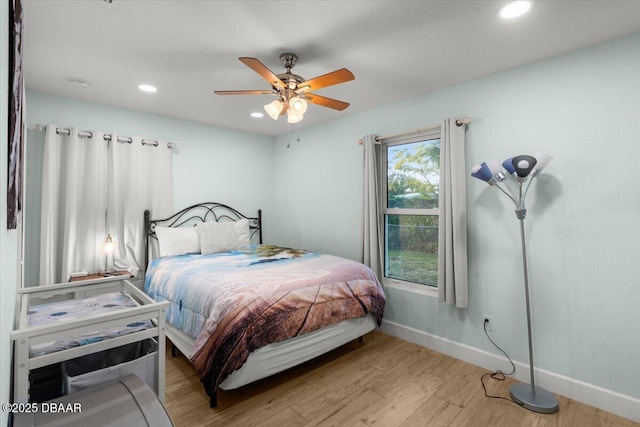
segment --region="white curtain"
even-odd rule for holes
[[[459,308],[466,308],[468,304],[467,234],[466,207],[465,130],[465,126],[456,126],[456,120],[447,118],[443,121],[441,131],[440,166],[439,233],[438,289],[439,301],[455,305]]]
[[[370,267],[381,281],[383,276],[383,264],[382,257],[384,253],[383,248],[383,237],[382,230],[379,197],[380,199],[379,177],[382,172],[381,157],[381,146],[376,141],[376,135],[367,135],[362,138],[364,150],[363,173],[363,194],[362,217],[361,244],[361,255],[362,263]]]
[[[105,141],[103,132],[90,132],[90,137],[79,137],[77,128],[71,128],[69,136],[56,133],[57,125],[47,125],[43,166],[42,204],[41,215],[40,284],[67,282],[71,272],[85,271],[91,273],[107,269],[125,269],[136,275],[143,268],[144,250],[143,211],[149,208],[155,217],[164,217],[173,214],[172,151],[164,141],[148,141],[138,137],[130,138],[130,143],[118,141],[118,135],[112,134],[110,142]],[[102,244],[110,233],[117,249],[109,259],[102,251]]]
[[[44,157],[41,214],[41,248],[39,284],[61,283],[68,280],[70,273],[80,271],[94,272],[103,268],[105,259],[102,254],[101,244],[104,239],[105,230],[106,178],[107,145],[101,132],[92,132],[91,137],[79,138],[77,128],[71,128],[68,136],[56,133],[57,126],[49,124],[46,129]]]
[[[133,137],[130,142],[117,142],[117,135],[113,134],[109,159],[110,176],[108,194],[108,223],[107,232],[113,236],[116,248],[113,258],[115,269],[129,270],[133,274],[144,268],[144,248],[145,242],[143,210],[150,209],[154,218],[168,217],[174,213],[172,175],[172,150],[167,147],[167,141],[148,141],[138,137]]]

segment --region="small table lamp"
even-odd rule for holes
[[[102,251],[105,256],[105,269],[104,276],[112,275],[114,272],[109,269],[109,255],[113,256],[115,249],[115,243],[112,238],[112,237],[109,233],[102,246]]]

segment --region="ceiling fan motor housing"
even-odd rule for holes
[[[297,55],[290,53],[284,53],[280,55],[280,61],[287,71],[284,73],[276,75],[286,86],[284,93],[281,94],[284,99],[288,101],[290,97],[296,95],[291,93],[293,91],[297,88],[297,85],[306,80],[298,75],[291,73],[291,70],[295,65],[298,59]]]
[[[290,72],[290,69],[294,67],[298,59],[297,55],[296,55],[292,53],[284,53],[280,55],[280,60],[282,64],[287,70],[287,72]]]

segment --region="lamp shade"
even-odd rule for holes
[[[284,107],[284,103],[279,100],[276,100],[264,106],[265,110],[272,119],[277,120]]]
[[[490,169],[486,163],[482,163],[481,165],[473,165],[471,176],[491,184],[490,181],[492,181],[493,175]]]
[[[297,97],[292,97],[289,102],[289,111],[294,113],[298,115],[303,115],[306,111],[308,106],[306,101],[304,99]]]
[[[297,114],[289,110],[287,120],[290,123],[296,123],[300,122],[303,118],[303,115],[301,114]]]
[[[518,177],[522,178],[527,177],[536,164],[537,162],[536,158],[528,155],[520,155],[512,158],[512,164]]]
[[[500,164],[498,160],[490,160],[485,162],[489,168],[493,176],[494,176],[502,172],[502,169]]]
[[[515,173],[515,169],[512,162],[513,157],[511,157],[503,161],[502,166],[509,174],[511,174]]]
[[[536,152],[532,156],[536,158],[537,162],[535,166],[534,171],[542,171],[548,164],[553,158],[552,156],[542,153]]]
[[[112,238],[110,234],[109,234],[106,239],[103,243],[102,246],[102,250],[104,254],[109,255],[113,254],[115,250],[115,243]]]

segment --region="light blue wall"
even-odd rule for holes
[[[278,136],[275,148],[275,243],[323,251],[359,259],[362,149],[355,141],[366,133],[385,134],[438,124],[444,116],[474,118],[467,133],[467,165],[540,150],[556,157],[529,192],[527,226],[536,367],[640,399],[640,198],[640,174],[640,33],[549,59],[300,131],[300,142],[296,142],[297,134]],[[482,314],[492,315],[495,339],[518,361],[528,362],[522,271],[518,225],[510,200],[484,183],[468,177],[469,309],[457,310],[437,303],[436,299],[396,289],[387,289],[386,319],[477,348],[494,351],[482,333]]]
[[[35,92],[27,92],[27,121],[30,128],[38,124],[45,125],[51,123],[64,127],[75,127],[88,130],[100,130],[125,136],[140,136],[148,138],[168,140],[177,144],[173,162],[175,208],[179,209],[204,201],[214,201],[224,203],[234,207],[247,215],[256,215],[259,208],[263,209],[265,218],[265,238],[269,237],[271,232],[268,225],[273,213],[274,141],[271,137],[217,127],[195,122],[86,102]],[[26,248],[27,271],[25,275],[25,284],[30,285],[36,284],[39,258],[39,221],[42,155],[43,151],[44,133],[30,130],[28,134],[27,155]]]
[[[9,335],[13,328],[13,322],[17,281],[18,277],[18,232],[14,230],[7,230],[6,202],[7,198],[8,108],[8,49],[8,34],[9,30],[8,21],[8,2],[0,0],[0,73],[1,77],[0,82],[0,220],[0,403],[10,402],[11,378],[11,344]],[[7,425],[8,416],[3,410],[0,414],[0,425]]]

